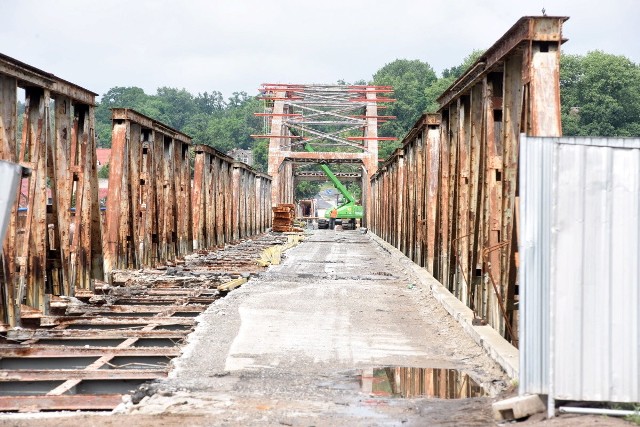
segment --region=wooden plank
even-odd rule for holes
[[[218,286],[218,291],[225,292],[231,291],[232,290],[238,287],[247,282],[247,278],[238,278]]]

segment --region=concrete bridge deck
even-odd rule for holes
[[[368,235],[353,231],[317,230],[308,240],[288,252],[286,260],[215,303],[204,313],[182,357],[175,360],[176,370],[157,388],[164,389],[130,411],[135,414],[178,413],[200,414],[233,424],[336,425],[425,425],[446,420],[468,425],[491,422],[490,397],[477,397],[455,400],[425,397],[406,399],[387,396],[377,388],[376,372],[383,367],[423,368],[420,374],[431,379],[440,372],[431,368],[459,370],[470,377],[451,382],[448,388],[467,390],[464,381],[479,383],[490,396],[502,391],[508,386],[508,380],[500,369],[463,331],[411,272],[406,270]],[[423,393],[438,394],[437,385],[423,385]]]

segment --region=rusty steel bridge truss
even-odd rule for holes
[[[392,140],[396,138],[378,136],[378,123],[395,117],[378,115],[379,104],[396,101],[383,95],[392,93],[393,89],[389,86],[358,85],[282,84],[262,84],[261,97],[264,101],[265,111],[256,115],[265,116],[265,133],[254,137],[269,139],[269,174],[273,178],[272,203],[292,203],[294,198],[294,163],[353,163],[362,165],[363,206],[370,204],[370,192],[369,177],[376,173],[378,162],[378,142]],[[311,146],[313,151],[307,150],[305,146]]]
[[[518,346],[518,204],[519,134],[535,136],[561,135],[559,67],[562,26],[567,17],[523,17],[439,97],[440,111],[422,115],[403,140],[400,148],[378,168],[378,141],[378,123],[393,117],[378,115],[379,103],[392,102],[390,86],[264,84],[261,90],[265,105],[265,133],[257,136],[269,139],[269,177],[208,147],[191,145],[190,137],[129,109],[113,111],[113,151],[105,215],[101,212],[98,194],[94,109],[96,94],[55,76],[0,54],[0,158],[32,170],[23,180],[10,220],[0,271],[0,372],[0,389],[10,383],[17,387],[37,382],[40,395],[17,400],[15,395],[0,397],[0,410],[20,410],[26,406],[42,409],[112,408],[119,400],[119,393],[101,397],[94,392],[97,381],[134,380],[138,383],[167,374],[166,361],[180,353],[171,343],[184,338],[194,323],[188,317],[203,311],[217,293],[198,282],[195,290],[179,279],[154,288],[153,283],[139,283],[144,296],[129,293],[124,282],[112,287],[104,281],[125,270],[175,268],[190,253],[212,249],[263,232],[271,223],[270,205],[293,202],[295,179],[318,179],[317,172],[294,170],[297,163],[351,163],[361,165],[360,174],[350,173],[340,178],[361,179],[366,222],[373,232],[395,246],[428,271],[481,319]],[[126,370],[125,365],[140,362],[140,358],[157,357],[152,369]],[[18,89],[24,90],[26,105],[19,134]],[[237,268],[235,258],[213,264]],[[157,340],[169,340],[163,348]]]
[[[518,232],[519,224],[518,199],[519,141],[521,133],[533,136],[561,136],[559,71],[564,17],[523,17],[439,97],[440,109],[438,114],[424,114],[403,140],[402,145],[372,178],[374,200],[371,227],[374,232],[398,248],[414,261],[424,267],[459,299],[470,307],[480,322],[486,322],[517,346],[519,321],[518,256]],[[404,206],[400,212],[395,206]]]

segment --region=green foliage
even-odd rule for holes
[[[480,58],[484,52],[483,50],[475,50],[467,56],[461,64],[444,70],[441,78],[438,79],[425,89],[424,94],[427,101],[426,112],[437,112],[440,106],[437,100],[440,95],[455,82],[455,80],[462,76],[466,70]]]
[[[640,136],[640,66],[623,56],[617,56],[598,51],[593,51],[584,56],[576,55],[562,55],[560,79],[562,110],[563,134],[582,136]]]
[[[459,65],[443,70],[442,78],[453,78],[454,80],[462,76],[467,69],[471,67],[484,53],[486,51],[479,49],[474,49],[470,54],[466,56],[462,63]]]
[[[210,93],[206,92],[194,96],[186,90],[166,87],[158,88],[156,95],[148,95],[139,87],[114,87],[104,94],[96,110],[96,130],[98,137],[98,145],[102,147],[111,147],[111,115],[110,108],[131,108],[182,132],[192,137],[195,144],[206,144],[225,152],[237,147],[246,149],[252,147],[255,143],[250,135],[262,131],[262,121],[252,114],[262,109],[259,101],[243,92],[236,92],[225,102],[220,92],[214,91]]]
[[[254,163],[253,167],[258,170],[264,173],[268,173],[268,149],[269,143],[267,139],[263,139],[257,141],[254,145],[252,150],[254,155]]]
[[[297,184],[295,191],[295,196],[296,200],[309,199],[314,197],[320,190],[320,186],[319,182],[315,181],[302,181]]]
[[[430,65],[419,60],[397,60],[386,65],[375,73],[373,77],[373,85],[390,85],[394,87],[394,97],[397,101],[389,105],[383,114],[396,116],[396,119],[385,123],[380,126],[379,135],[384,136],[395,136],[399,142],[388,143],[382,142],[379,147],[379,158],[386,158],[390,155],[400,146],[400,142],[411,129],[421,114],[425,112],[436,112],[439,108],[437,98],[471,65],[483,54],[483,50],[474,50],[461,64],[444,70],[442,78],[438,78]]]
[[[362,192],[361,185],[355,182],[349,182],[345,184],[348,191],[349,191],[356,200],[361,200]]]
[[[452,76],[441,78],[425,89],[424,95],[427,100],[427,112],[436,112],[439,110],[440,106],[437,100],[443,93],[447,89],[453,84],[456,79],[457,78]]]
[[[373,75],[373,85],[393,85],[396,102],[388,104],[388,108],[384,110],[384,115],[391,115],[396,116],[395,120],[388,121],[380,126],[379,131],[380,136],[394,136],[400,140],[412,126],[417,118],[427,108],[427,101],[424,96],[424,90],[436,81],[437,77],[433,69],[428,63],[416,60],[399,59],[385,65]]]
[[[98,178],[104,179],[108,179],[109,177],[109,165],[108,163],[98,169]]]
[[[252,114],[262,110],[261,101],[243,92],[235,92],[226,101],[220,92],[214,91],[193,95],[184,89],[159,87],[154,95],[148,95],[139,87],[114,87],[104,94],[96,109],[96,131],[99,147],[111,147],[111,108],[123,107],[131,108],[181,131],[191,136],[196,144],[206,144],[226,153],[233,148],[253,149],[256,169],[266,172],[268,163],[268,141],[264,139],[255,140],[249,135],[263,133],[263,119]],[[562,55],[560,76],[563,131],[565,135],[640,136],[640,66],[626,58],[596,51],[583,55]],[[373,75],[372,85],[393,85],[396,102],[388,104],[389,108],[379,111],[380,115],[393,115],[398,118],[382,124],[379,130],[380,136],[392,136],[398,138],[398,142],[379,144],[379,158],[386,158],[393,152],[421,114],[425,112],[435,112],[440,108],[436,99],[482,55],[482,50],[474,50],[458,65],[445,69],[439,79],[429,63],[418,60],[399,59],[384,66]],[[366,84],[362,79],[353,84]],[[341,79],[338,84],[350,84]]]
[[[99,147],[111,147],[111,108],[130,108],[153,118],[160,117],[160,112],[157,108],[157,102],[150,96],[144,93],[143,89],[136,87],[114,87],[101,97],[101,99],[95,110],[96,128],[96,132]]]

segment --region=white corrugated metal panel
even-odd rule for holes
[[[16,164],[0,160],[0,251],[1,251],[6,231],[9,224],[10,214],[20,182],[22,173],[22,168]]]
[[[549,314],[549,257],[542,256],[549,253],[551,236],[550,215],[540,215],[541,212],[550,212],[551,200],[551,183],[554,145],[551,140],[542,141],[537,144],[521,141],[520,168],[520,204],[521,220],[520,253],[521,267],[519,271],[520,307],[520,389],[522,393],[547,394],[549,354],[549,316],[540,314]]]
[[[523,288],[521,341],[524,345],[521,367],[521,392],[548,393],[556,399],[635,402],[640,400],[640,312],[640,139],[586,138],[537,138],[523,137],[521,156],[522,265],[520,278]],[[537,157],[553,164],[553,173],[547,168],[530,162]],[[550,330],[541,326],[550,321]],[[550,247],[544,242],[551,236]],[[551,203],[534,203],[538,199]]]

